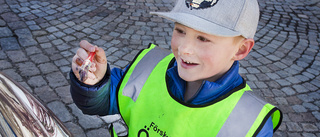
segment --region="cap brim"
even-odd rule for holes
[[[185,13],[166,12],[150,12],[150,14],[159,16],[178,23],[182,24],[191,28],[199,31],[202,32],[213,35],[220,36],[228,37],[239,36],[241,35],[241,33],[233,30],[231,30],[222,26],[206,20],[200,17],[193,15]]]

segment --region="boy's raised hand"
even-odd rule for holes
[[[93,60],[91,67],[89,70],[88,74],[88,78],[84,81],[84,83],[89,85],[93,85],[99,82],[104,76],[107,70],[107,59],[105,53],[103,49],[98,47],[91,44],[87,41],[86,40],[82,40],[80,43],[80,47],[77,51],[76,55],[73,57],[72,62],[72,68],[73,72],[78,79],[80,81],[79,70],[84,60],[87,59],[88,56],[90,52],[94,52],[96,53]]]

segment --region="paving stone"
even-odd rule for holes
[[[303,75],[311,79],[315,78],[316,77],[312,74],[307,72],[302,72]]]
[[[315,119],[316,117],[319,121],[320,119],[320,112],[316,111],[311,113],[315,116]]]
[[[43,74],[47,74],[55,71],[58,71],[58,69],[54,64],[49,62],[50,63],[39,64],[38,67]]]
[[[55,39],[57,40],[53,40],[52,43],[55,45],[60,45],[64,43],[61,39]]]
[[[67,42],[71,41],[76,40],[76,38],[72,36],[68,36],[61,38]]]
[[[33,36],[37,36],[46,35],[48,33],[46,31],[40,30],[38,31],[34,31],[32,32]]]
[[[30,56],[31,60],[35,63],[37,64],[44,63],[50,61],[50,60],[46,55],[42,54],[38,54]]]
[[[248,72],[252,74],[260,73],[261,72],[257,69],[252,67],[248,67],[250,68],[247,68]]]
[[[282,79],[278,80],[275,80],[282,86],[288,86],[292,84],[286,80]]]
[[[18,38],[18,40],[21,46],[26,47],[30,46],[34,46],[38,44],[33,38]]]
[[[0,50],[0,59],[7,59],[7,57],[6,53],[2,50]]]
[[[294,77],[287,77],[286,80],[290,82],[290,83],[297,84],[301,82],[300,80]]]
[[[2,37],[9,37],[13,36],[13,34],[11,30],[7,27],[0,27],[0,33],[1,31],[0,35],[0,39]]]
[[[86,34],[81,32],[77,32],[73,33],[75,37],[77,37],[78,39],[82,39],[87,36],[86,35]]]
[[[77,118],[78,116],[79,122],[79,124],[85,129],[96,128],[100,128],[98,127],[102,126],[103,122],[100,118],[97,117],[99,116],[95,116],[87,115],[83,114],[80,109],[79,109],[73,104],[68,106],[71,107],[73,115],[74,114]]]
[[[38,37],[36,38],[39,43],[45,43],[51,41],[46,37],[48,36],[40,36],[42,37]]]
[[[59,59],[61,60],[54,61],[55,65],[60,66],[67,65],[71,64],[65,59]]]
[[[299,113],[300,112],[307,112],[307,110],[304,106],[300,105],[295,105],[291,107],[295,110],[294,111]]]
[[[7,68],[12,68],[12,64],[6,60],[0,60],[0,65],[1,63],[0,68],[0,70],[9,69]]]
[[[276,89],[280,89],[281,87],[277,82],[273,81],[268,81],[270,82],[265,82],[268,86],[269,88]]]
[[[129,133],[127,133],[128,130],[126,125],[120,121],[118,122],[112,123],[113,127],[114,127],[115,131],[117,134],[117,135],[121,136],[125,136]]]
[[[288,116],[289,120],[287,121],[296,122],[300,122],[304,121],[304,119],[303,115],[295,113],[289,113]]]
[[[2,51],[3,50],[19,50],[20,48],[20,46],[16,38],[14,37],[9,37],[5,38],[0,38],[0,43]]]
[[[303,75],[296,75],[295,77],[299,79],[300,81],[305,82],[310,80],[311,79]]]
[[[98,128],[100,129],[95,129],[87,132],[86,134],[87,136],[98,137],[111,137],[111,135],[107,132],[109,132],[108,129],[104,128]]]
[[[66,36],[66,34],[60,31],[54,33],[52,34],[59,38],[64,37],[62,36]]]
[[[302,133],[302,136],[305,137],[316,137],[316,135],[312,133]]]
[[[291,122],[287,122],[287,126],[289,131],[293,131],[297,132],[298,131],[302,131],[302,128],[297,124],[299,123]]]
[[[274,99],[276,100],[278,104],[284,105],[288,105],[288,104],[287,100],[283,97],[278,97]]]
[[[285,87],[281,89],[282,91],[288,95],[294,95],[296,93],[292,88],[288,87]]]
[[[70,72],[71,68],[72,67],[66,66],[62,66],[61,68],[60,66],[60,71],[64,73]]]
[[[319,100],[320,102],[320,93],[318,92],[309,92],[308,95],[309,96],[314,100]]]
[[[76,124],[77,123],[70,122],[66,122],[68,123],[64,123],[64,124],[67,128],[72,134],[73,136],[78,137],[86,137],[86,136],[84,132],[81,127]]]
[[[52,44],[50,43],[42,43],[44,44],[40,44],[41,48],[45,48],[43,49],[48,48],[52,47]]]
[[[0,19],[0,26],[5,26],[6,24],[6,22],[4,20]]]
[[[268,86],[263,82],[256,81],[254,82],[256,86],[260,89],[268,88]]]
[[[89,28],[86,28],[81,31],[87,34],[90,34],[94,32],[94,30]]]
[[[28,84],[32,87],[40,87],[46,85],[46,81],[44,80],[42,76],[33,76],[35,77],[31,77],[28,81]]]
[[[266,81],[271,79],[265,74],[256,74],[256,75],[260,82],[261,81]]]
[[[18,81],[22,81],[22,77],[17,73],[15,69],[7,69],[5,70],[1,68],[1,65],[0,66],[0,71],[5,74],[7,75],[14,80],[20,82]],[[0,61],[0,65],[1,64],[3,63]],[[8,68],[13,68],[11,67],[10,67]]]
[[[68,51],[63,51],[65,52],[61,52],[60,54],[65,57],[73,56],[74,54]]]
[[[58,72],[54,72],[46,75],[46,80],[47,78],[50,87],[54,88],[67,85],[69,84],[62,73]]]
[[[299,85],[293,85],[293,88],[299,93],[304,93],[310,91],[304,87],[305,86]]]
[[[32,55],[43,52],[38,48],[35,46],[31,46],[33,47],[29,47],[25,49],[28,56],[29,55]]]
[[[303,136],[299,133],[288,133],[288,136],[291,137],[301,137]]]
[[[27,28],[27,25],[22,21],[15,21],[17,22],[12,22],[8,23],[8,26],[13,30]]]
[[[320,72],[314,69],[310,68],[306,70],[308,71],[308,72],[315,75],[319,75]]]
[[[272,135],[275,137],[282,137],[287,136],[287,134],[282,132],[277,131]]]
[[[46,105],[53,111],[53,112],[62,122],[66,122],[72,120],[73,117],[72,116],[68,111],[64,104],[62,102],[58,101],[53,101],[55,102],[51,102]]]
[[[32,34],[30,30],[25,28],[21,29],[18,29],[13,32],[20,38],[32,38]]]
[[[20,20],[18,16],[12,12],[9,12],[1,14],[1,16],[4,20],[6,22],[12,22],[19,21]]]
[[[105,122],[111,124],[109,123],[113,123],[120,120],[121,119],[121,115],[117,114],[113,114],[115,115],[109,115],[101,117]]]
[[[34,89],[34,93],[45,103],[48,103],[59,99],[55,92],[48,86],[46,85],[41,87],[37,87]]]
[[[316,118],[311,114],[313,113],[307,112],[305,113],[298,113],[302,116],[303,120],[304,121],[310,123],[310,122],[315,121],[316,121]]]
[[[313,98],[305,94],[301,94],[296,96],[304,102],[312,102],[315,100]]]
[[[59,87],[55,89],[56,92],[63,102],[67,104],[73,103],[73,101],[71,97],[70,88],[70,86],[62,86],[64,87]]]
[[[59,54],[54,54],[56,55],[51,55],[50,58],[52,60],[58,60],[62,58],[64,58]]]
[[[92,34],[88,37],[95,40],[101,39],[100,38],[101,36],[94,34]]]
[[[272,89],[273,94],[277,97],[284,97],[287,95],[285,93],[278,89]]]
[[[51,34],[46,37],[50,40],[53,40],[58,39],[52,34]]]
[[[26,77],[31,76],[32,76],[40,74],[40,71],[39,70],[34,63],[30,62],[24,62],[22,63],[18,63],[17,65],[19,69],[20,73],[22,76],[28,76]]]
[[[314,111],[319,110],[319,107],[311,103],[303,103],[302,105],[309,110]]]

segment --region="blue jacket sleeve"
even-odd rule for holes
[[[119,113],[117,106],[116,89],[118,88],[116,88],[121,78],[124,73],[125,72],[118,68],[114,68],[111,72],[109,65],[106,74],[100,82],[94,85],[88,85],[83,83],[79,81],[71,70],[70,75],[70,90],[72,98],[74,102],[81,111],[85,114],[94,115],[98,115],[102,116],[106,115],[115,114]]]
[[[114,114],[118,114],[120,113],[118,109],[117,94],[117,87],[123,76],[125,72],[128,67],[128,65],[124,70],[117,68],[113,68],[111,71],[111,76],[110,93],[110,106],[109,113],[107,114],[111,115]]]
[[[267,121],[263,127],[258,134],[257,137],[272,137],[273,135],[273,123],[271,117],[269,117]]]

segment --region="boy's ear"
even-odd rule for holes
[[[235,54],[233,59],[236,60],[241,60],[247,56],[253,47],[255,42],[254,43],[254,39],[250,38],[246,39],[242,40],[242,41],[237,53]]]

